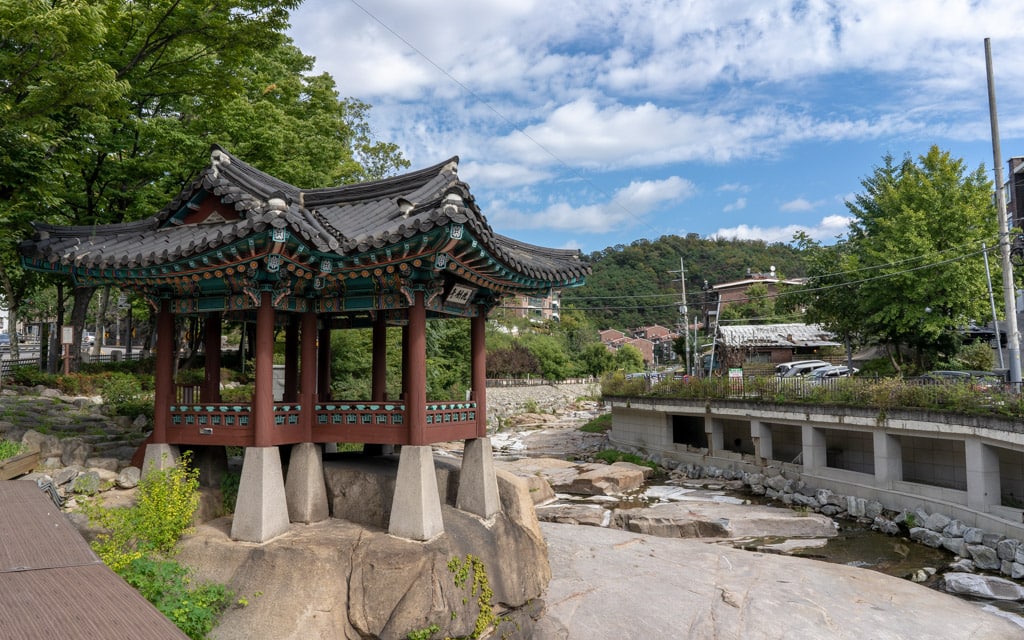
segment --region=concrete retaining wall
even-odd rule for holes
[[[609,438],[613,445],[637,448],[677,462],[756,472],[768,466],[790,468],[822,488],[879,502],[894,510],[922,507],[947,514],[977,528],[1017,538],[1024,537],[1024,426],[1008,421],[929,413],[887,412],[845,407],[786,407],[738,401],[704,402],[649,398],[605,398],[612,409],[613,425]]]

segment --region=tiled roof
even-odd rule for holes
[[[840,344],[835,341],[835,335],[815,324],[789,323],[785,324],[719,326],[719,334],[724,344],[730,347],[783,347],[836,346]]]
[[[186,639],[185,635],[141,595],[101,562],[75,528],[34,482],[27,480],[0,481],[0,586],[0,636],[7,638],[65,638],[107,640],[112,638],[153,639]]]
[[[427,231],[453,223],[463,225],[485,250],[511,270],[534,279],[554,282],[578,280],[591,272],[578,251],[549,249],[523,243],[494,233],[476,204],[467,184],[457,178],[457,156],[434,166],[383,180],[303,191],[249,165],[215,145],[210,162],[173,201],[153,217],[137,222],[90,227],[35,224],[36,238],[21,244],[22,254],[32,260],[97,269],[144,267],[172,262],[211,251],[271,228],[287,229],[312,250],[347,257],[405,241]],[[183,224],[183,220],[206,194],[213,194],[225,208],[226,217],[211,217],[207,223]]]

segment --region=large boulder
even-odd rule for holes
[[[1024,600],[1024,587],[1010,580],[998,577],[966,573],[951,572],[943,575],[944,587],[947,592],[987,599],[1014,601]]]
[[[526,485],[509,473],[496,472],[502,511],[488,521],[451,507],[459,473],[457,464],[435,459],[445,532],[424,543],[390,536],[384,527],[334,517],[311,525],[293,524],[285,534],[260,545],[230,541],[231,519],[223,518],[201,525],[179,544],[178,560],[194,568],[198,579],[223,583],[250,604],[226,611],[213,635],[223,640],[262,637],[285,639],[324,637],[365,640],[373,638],[404,640],[410,632],[436,624],[441,630],[440,637],[470,635],[481,610],[477,595],[471,593],[475,577],[485,578],[493,593],[491,603],[501,609],[522,607],[539,599],[551,577],[546,548]],[[349,515],[359,510],[351,501],[362,501],[365,522],[379,522],[394,493],[394,461],[380,459],[349,464],[326,463],[325,470],[335,506],[342,505]],[[342,492],[341,482],[359,480],[349,466],[373,471]],[[529,615],[518,619],[520,625],[530,623]],[[469,578],[459,586],[458,572]],[[539,607],[532,606],[530,615],[539,615]]]
[[[715,502],[687,502],[660,504],[647,508],[617,510],[612,518],[618,528],[633,532],[666,537],[695,538],[707,537],[724,538],[740,538],[769,536],[811,538],[834,537],[837,533],[833,521],[828,517],[813,513],[803,514],[786,509],[754,505],[738,505]]]

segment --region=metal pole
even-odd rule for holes
[[[685,271],[682,257],[680,257],[680,270],[679,270],[681,286],[681,302],[679,310],[683,317],[683,324],[682,328],[684,337],[684,343],[685,351],[683,358],[684,370],[686,374],[692,374],[690,367],[690,340],[688,322],[688,311],[686,299],[685,280]],[[668,273],[675,273],[673,270]]]
[[[717,364],[715,360],[716,355],[717,335],[717,329],[719,325],[720,312],[721,308],[721,298],[719,294],[716,310],[716,319],[714,329],[712,333],[711,358],[708,373],[708,377],[712,377],[714,372],[717,367]]]
[[[997,317],[988,258],[987,248],[986,243],[982,243],[985,268],[986,272],[987,284],[995,333],[997,350],[999,357],[999,365],[1000,369],[1005,368],[1004,358]]]
[[[993,152],[995,168],[995,191],[1000,234],[999,241],[1000,247],[1004,302],[1007,326],[1007,338],[1010,363],[1010,381],[1018,392],[1021,380],[1021,364],[1014,285],[1010,255],[1009,235],[1002,175],[1002,164],[999,135],[990,38],[984,40]]]

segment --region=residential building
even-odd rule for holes
[[[558,320],[560,316],[560,291],[553,291],[545,295],[515,295],[508,298],[502,304],[502,313],[509,317],[527,318],[533,320]]]

